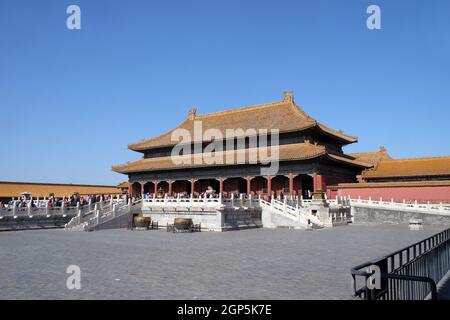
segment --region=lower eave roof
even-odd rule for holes
[[[321,157],[325,157],[330,160],[365,169],[371,167],[371,165],[357,160],[349,156],[332,154],[327,151],[325,147],[309,143],[297,143],[299,144],[279,145],[279,155],[277,159],[271,159],[270,147],[265,157],[265,153],[259,154],[262,148],[245,149],[233,151],[216,152],[213,156],[206,154],[195,154],[184,156],[169,157],[147,158],[112,167],[112,171],[125,174],[146,171],[156,171],[195,168],[218,166],[225,166],[249,164],[255,164],[257,163],[248,160],[253,159],[258,159],[257,164],[264,164],[271,160],[286,161],[311,159]],[[231,157],[235,160],[232,164],[227,164],[226,158]],[[239,162],[236,161],[237,157],[245,158],[245,161]]]

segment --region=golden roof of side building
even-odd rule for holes
[[[285,92],[283,100],[277,102],[246,107],[201,115],[196,115],[196,109],[190,110],[188,119],[186,120],[176,128],[154,138],[146,139],[134,144],[129,144],[128,148],[135,151],[143,151],[147,149],[172,146],[179,142],[171,139],[172,133],[177,129],[184,129],[189,131],[193,138],[194,126],[195,121],[201,121],[203,133],[209,129],[218,129],[224,136],[227,129],[241,129],[245,131],[249,129],[267,129],[269,133],[272,129],[277,130],[281,133],[293,132],[310,128],[316,127],[326,134],[341,140],[343,144],[347,144],[357,142],[357,137],[351,136],[346,134],[341,131],[337,131],[329,128],[310,117],[298,106],[294,102],[293,94],[290,92]]]
[[[333,161],[363,168],[371,167],[371,165],[354,159],[345,155],[338,155],[329,153],[324,146],[308,143],[299,143],[295,144],[280,145],[278,149],[278,157],[271,159],[270,148],[256,148],[217,152],[214,154],[208,153],[169,157],[146,158],[133,162],[129,162],[125,164],[111,167],[113,171],[126,174],[134,172],[181,169],[204,167],[238,165],[245,164],[266,163],[271,160],[274,161],[306,160],[323,156]],[[232,163],[227,162],[228,156],[233,159]],[[241,159],[244,161],[237,161]]]
[[[117,184],[117,188],[122,188],[120,189],[124,188],[128,188],[129,187],[129,183],[126,181],[124,182],[123,182],[118,185]]]
[[[45,183],[15,182],[6,182],[0,181],[0,197],[5,198],[18,197],[25,192],[29,192],[34,197],[47,197],[52,193],[57,197],[65,197],[73,195],[75,193],[79,193],[80,195],[99,194],[121,194],[122,190],[115,186],[93,185],[69,184]]]
[[[379,150],[378,151],[370,152],[350,153],[348,155],[353,157],[359,160],[364,162],[369,163],[375,166],[376,165],[382,160],[392,160],[392,158],[388,153],[385,147],[381,146]]]
[[[363,171],[362,175],[363,179],[389,178],[414,177],[441,176],[446,176],[450,175],[450,156],[445,156],[441,157],[417,158],[390,160],[381,160],[374,168]]]

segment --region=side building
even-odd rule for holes
[[[373,152],[354,154],[352,155],[361,161],[373,163],[373,168],[364,170],[358,179],[359,183],[343,183],[329,187],[329,193],[333,196],[337,195],[355,198],[378,200],[382,197],[385,201],[406,202],[420,201],[418,202],[450,203],[450,156],[421,158],[397,159],[392,159],[387,153],[386,149],[382,148],[377,152]]]
[[[92,185],[71,184],[45,183],[0,181],[0,201],[7,202],[13,198],[20,198],[25,192],[34,198],[38,197],[41,198],[47,197],[51,194],[58,198],[69,197],[76,193],[82,196],[92,195],[90,194],[99,195],[115,195],[122,194],[127,192],[127,187],[122,184],[118,186]]]

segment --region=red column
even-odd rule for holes
[[[193,179],[191,179],[191,194],[194,195],[195,187],[195,180]]]
[[[140,182],[141,188],[141,195],[144,195],[144,188],[145,182]]]
[[[293,195],[294,182],[294,178],[292,173],[290,173],[289,176],[289,191],[290,195]]]
[[[271,196],[272,191],[271,184],[271,178],[273,177],[269,176],[267,178],[267,187],[269,196]]]
[[[302,180],[301,176],[298,176],[298,185],[297,187],[298,191],[298,195],[301,196],[303,195],[303,187]]]
[[[314,172],[313,181],[314,187],[314,191],[317,192],[319,190],[324,191],[323,188],[323,179],[322,175],[315,173]]]
[[[154,187],[154,192],[156,195],[157,191],[158,181],[154,180],[156,181],[153,181]]]
[[[169,187],[168,192],[169,195],[172,195],[172,185],[173,181],[171,180],[169,180],[168,183]]]
[[[219,179],[219,193],[223,193],[223,179],[221,176]]]
[[[128,182],[128,195],[131,196],[132,196],[132,183]]]
[[[250,195],[251,191],[251,177],[249,176],[247,176],[247,195]]]

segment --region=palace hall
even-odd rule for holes
[[[128,148],[141,154],[141,159],[112,167],[115,172],[128,175],[130,195],[151,194],[160,190],[169,195],[183,193],[196,195],[204,192],[210,187],[218,193],[232,193],[260,195],[295,195],[307,198],[315,191],[326,191],[328,186],[343,183],[357,183],[357,177],[364,170],[374,166],[370,162],[342,152],[344,146],[357,142],[357,137],[332,129],[312,118],[295,103],[293,92],[285,92],[282,100],[274,102],[218,112],[199,115],[195,109],[189,110],[186,120],[177,127],[159,136],[130,144]],[[212,164],[195,161],[188,163],[178,164],[171,152],[179,142],[173,140],[173,131],[181,129],[195,137],[194,128],[196,122],[201,122],[203,130],[214,129],[224,132],[229,129],[242,129],[243,136],[236,135],[232,139],[236,142],[233,149],[227,148],[217,152],[224,157],[234,157],[241,153],[247,154],[263,147],[259,144],[250,144],[252,137],[246,134],[252,130],[278,130],[278,169],[276,173],[266,175],[262,173],[267,163],[250,161],[250,157],[246,157],[244,162]],[[204,149],[197,150],[193,144],[200,144],[204,147],[212,143],[225,145],[230,138],[204,140],[202,136],[201,141],[191,141],[189,147],[192,152],[189,157],[199,157]],[[244,144],[237,143],[238,139],[245,140]],[[269,135],[270,145],[273,139]]]

